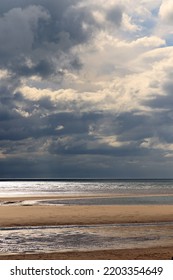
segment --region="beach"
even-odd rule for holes
[[[31,206],[25,206],[9,205],[7,206],[0,206],[0,227],[25,226],[50,225],[67,225],[74,224],[82,225],[89,224],[102,224],[125,223],[134,223],[167,222],[173,222],[173,205],[115,205],[94,205],[90,206],[86,205],[78,206],[80,205],[60,206],[45,205]]]
[[[113,224],[136,223],[152,223],[173,222],[173,205],[28,205],[30,204],[22,205],[18,205],[17,202],[28,201],[43,199],[43,197],[25,197],[1,198],[0,201],[7,204],[0,206],[0,228],[7,227],[35,226],[56,225],[82,225]],[[74,252],[51,252],[28,254],[10,254],[0,255],[0,259],[171,259],[173,255],[173,246],[152,246],[149,248],[140,248],[112,250],[72,251]],[[44,196],[44,200],[49,199],[49,200],[55,198],[50,196]],[[56,197],[63,200],[65,197]]]

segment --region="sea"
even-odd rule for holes
[[[91,250],[137,248],[142,248],[160,246],[173,246],[173,218],[172,222],[152,223],[137,223],[84,225],[43,226],[5,227],[0,227],[0,254],[13,254],[26,253],[24,254],[47,252],[61,252]],[[0,197],[6,197],[7,199],[0,202],[0,206],[4,205],[7,207],[13,203],[14,205],[55,205],[59,206],[64,205],[125,205],[129,204],[144,205],[155,205],[159,204],[173,205],[173,180],[92,180],[51,180],[47,179],[43,180],[0,180]],[[63,200],[56,197],[51,199],[45,198],[49,196],[53,197],[54,195],[65,196]],[[13,197],[18,197],[19,199],[14,202],[9,199]],[[30,195],[34,198],[32,200],[26,200]],[[26,199],[21,201],[19,197],[26,197]],[[42,197],[37,200],[36,197]],[[120,196],[113,197],[118,194]],[[74,196],[74,198],[67,199]]]
[[[17,196],[52,195],[58,195],[89,194],[115,194],[119,193],[124,194],[136,194],[140,193],[147,194],[166,194],[173,193],[173,179],[162,180],[158,179],[146,180],[112,180],[114,179],[108,180],[87,179],[65,180],[46,179],[44,180],[27,180],[0,180],[0,196]]]

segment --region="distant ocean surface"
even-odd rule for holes
[[[14,180],[0,180],[0,197],[11,196],[19,196],[54,195],[66,195],[97,194],[159,194],[168,194],[173,193],[173,180],[18,180],[20,181]]]

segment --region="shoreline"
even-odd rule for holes
[[[29,200],[40,200],[63,199],[77,199],[97,198],[104,198],[115,197],[113,198],[120,197],[141,197],[145,196],[149,197],[156,196],[173,196],[173,193],[155,193],[155,192],[148,194],[150,193],[139,192],[133,193],[129,192],[131,193],[113,193],[107,194],[109,193],[90,194],[84,194],[86,193],[78,194],[64,194],[58,195],[60,194],[49,195],[45,194],[31,195],[25,195],[23,194],[19,195],[5,196],[7,195],[1,196],[0,194],[0,202],[7,201],[15,201],[13,202],[20,200],[20,201]]]

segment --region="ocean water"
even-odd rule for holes
[[[138,194],[168,194],[173,193],[173,180],[22,180],[19,181],[15,180],[6,181],[8,180],[0,181],[0,197],[6,196],[10,196],[45,195],[57,195],[90,194]]]

